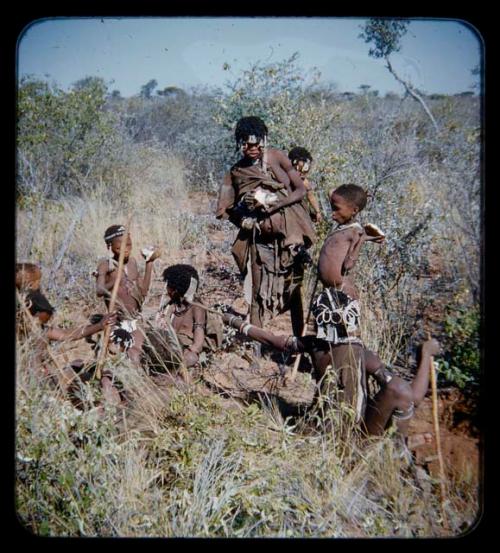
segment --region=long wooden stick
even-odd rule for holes
[[[120,249],[117,273],[116,279],[113,286],[111,297],[108,309],[108,313],[112,313],[114,311],[117,295],[123,271],[125,253],[131,222],[132,215],[129,214],[121,244]],[[95,377],[99,380],[101,379],[101,369],[107,354],[108,344],[111,330],[110,325],[106,325],[104,331],[102,345],[96,365]]]
[[[314,299],[314,295],[316,290],[319,278],[319,276],[317,273],[315,283],[312,294],[310,299],[308,311],[307,316],[302,329],[301,337],[305,336],[307,329],[312,308],[312,304]],[[289,378],[292,382],[295,380],[302,355],[303,354],[299,353],[296,358]]]
[[[443,523],[446,528],[448,527],[448,523],[445,510],[446,494],[445,479],[444,464],[442,454],[440,435],[439,420],[437,394],[436,370],[433,355],[430,358],[430,373],[431,379],[432,401],[433,422],[436,441],[436,447],[439,465],[440,481],[441,503],[441,507]],[[428,339],[430,339],[430,335],[428,335]]]

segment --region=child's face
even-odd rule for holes
[[[124,236],[120,236],[113,239],[111,246],[111,250],[115,258],[119,257],[121,245],[124,238]],[[124,262],[127,262],[131,252],[132,248],[132,243],[130,235],[128,235],[127,240],[125,247],[125,253]]]
[[[309,172],[311,163],[312,162],[300,160],[296,163],[296,169],[301,175],[305,175]]]
[[[171,299],[175,301],[181,299],[181,296],[176,289],[168,285],[167,286],[167,293],[170,298]]]
[[[336,222],[340,224],[346,223],[352,219],[358,212],[359,208],[349,201],[343,197],[336,193],[332,193],[330,200],[332,211],[332,219]]]

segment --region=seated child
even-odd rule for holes
[[[109,367],[104,367],[102,371],[100,383],[104,399],[108,403],[114,405],[120,405],[124,402],[121,393],[123,389],[121,383],[117,381],[112,371]],[[121,354],[128,356],[128,351],[134,346],[134,338],[129,332],[122,328],[115,326],[110,333],[107,351],[111,358]],[[72,369],[77,373],[80,381],[86,382],[94,377],[97,365],[97,361],[87,365],[79,360],[71,364]],[[72,387],[71,392],[71,398],[76,407],[82,408],[83,405],[78,395],[78,385]],[[86,340],[95,344],[94,348],[97,356],[99,349],[99,344],[88,339]],[[101,315],[93,315],[91,319],[95,321],[104,317]]]
[[[303,181],[306,192],[306,196],[311,208],[310,212],[312,220],[317,223],[321,222],[323,219],[320,207],[317,199],[314,193],[314,185],[308,180],[307,175],[309,173],[313,159],[311,154],[307,149],[300,147],[294,147],[289,151],[288,156],[294,167],[298,172]]]
[[[203,350],[215,349],[215,342],[211,337],[211,332],[207,328],[207,311],[201,307],[191,304],[191,302],[202,303],[195,295],[199,284],[199,277],[195,268],[185,264],[177,264],[166,268],[163,273],[166,288],[167,302],[163,300],[156,318],[156,328],[168,332],[173,328],[182,351],[182,363],[189,368],[194,366],[200,362],[200,355]],[[187,382],[191,379],[186,372],[183,376]]]
[[[51,367],[54,363],[47,349],[50,341],[59,341],[76,340],[88,337],[103,330],[106,325],[114,325],[116,322],[116,314],[112,313],[102,316],[99,321],[93,324],[81,326],[70,329],[63,329],[47,325],[55,310],[44,295],[38,290],[32,290],[25,295],[24,301],[30,317],[34,319],[34,324],[40,323],[38,327],[33,325],[28,322],[24,327],[27,334],[30,335],[40,329],[40,335],[34,345],[35,363],[36,368],[42,375],[49,376],[55,376],[64,387],[67,383],[63,377],[55,367]]]
[[[143,332],[138,325],[141,308],[150,286],[153,262],[161,254],[155,249],[143,249],[142,253],[146,261],[144,277],[140,278],[137,262],[131,255],[132,241],[129,233],[126,239],[124,265],[116,300],[118,320],[118,326],[130,332],[134,339],[134,344],[127,354],[137,364],[139,363],[142,346],[144,339]],[[101,259],[98,264],[97,270],[94,274],[96,278],[96,291],[98,297],[104,297],[105,305],[109,307],[110,298],[117,275],[118,263],[121,245],[124,239],[125,227],[120,225],[112,225],[105,230],[104,239],[108,249],[108,258]]]

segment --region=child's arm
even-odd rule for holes
[[[193,343],[188,349],[194,353],[199,354],[202,350],[205,337],[206,313],[204,309],[203,309],[194,305],[193,310]]]
[[[314,193],[312,184],[310,182],[307,178],[304,178],[304,184],[306,191],[307,198],[311,205],[315,213],[315,222],[319,222],[323,219],[319,203]]]
[[[105,314],[99,322],[94,324],[82,326],[72,329],[61,329],[53,327],[48,327],[46,336],[50,341],[72,341],[90,336],[104,329],[106,325],[111,325],[116,323],[116,313]]]
[[[155,251],[150,258],[146,260],[144,277],[141,279],[138,278],[138,283],[142,296],[146,297],[150,287],[152,275],[153,263],[159,256],[161,254],[157,251]],[[136,268],[137,271],[137,265]]]
[[[268,214],[272,214],[282,208],[302,200],[306,194],[306,189],[298,171],[293,166],[290,160],[283,152],[274,149],[273,153],[281,168],[289,176],[292,192],[287,197],[281,200],[270,209],[266,210]]]

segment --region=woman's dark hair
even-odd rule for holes
[[[313,159],[312,156],[308,150],[302,147],[294,147],[289,151],[288,156],[291,161],[301,161],[308,162],[306,161],[312,162]]]
[[[195,268],[190,265],[184,264],[177,264],[168,267],[164,270],[162,276],[165,283],[170,287],[177,291],[182,296],[184,296],[188,289],[192,278],[199,282],[199,276]]]
[[[49,302],[47,298],[38,290],[27,292],[25,302],[26,300],[26,305],[30,312],[33,317],[38,313],[45,312],[51,315],[53,314],[55,310]]]
[[[253,135],[259,139],[263,139],[268,133],[267,127],[263,121],[258,117],[251,116],[247,117],[244,117],[239,120],[236,125],[235,132],[235,138],[238,145],[246,140],[249,136]]]

